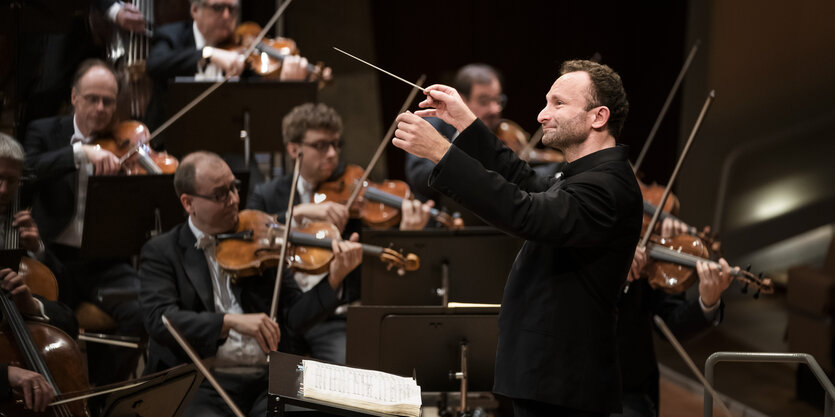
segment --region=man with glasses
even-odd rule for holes
[[[279,301],[279,324],[268,317],[276,274],[275,269],[269,269],[262,274],[243,278],[232,284],[228,274],[219,267],[215,256],[216,234],[233,232],[238,221],[238,182],[225,162],[214,153],[196,152],[184,157],[174,176],[174,186],[183,207],[189,216],[188,221],[149,241],[142,249],[139,274],[141,278],[140,297],[145,323],[151,337],[147,372],[155,372],[191,361],[168,332],[160,319],[164,315],[179,329],[201,357],[215,357],[213,373],[238,406],[249,416],[265,416],[267,404],[267,353],[279,349],[279,341],[284,345],[283,334],[301,331],[327,315],[338,303],[337,291],[343,280],[362,261],[362,248],[355,233],[349,240],[333,241],[334,258],[325,279],[303,294],[288,271],[282,282],[281,297]],[[229,415],[229,409],[210,385],[203,383],[184,416],[202,416]]]
[[[218,48],[219,46],[230,42],[237,23],[240,6],[238,0],[191,0],[190,13],[193,20],[173,23],[162,26],[155,31],[152,47],[147,59],[147,71],[154,81],[155,89],[148,111],[147,124],[153,129],[163,122],[163,106],[168,81],[179,76],[193,76],[204,79],[213,80],[222,79],[224,75],[234,76],[241,75],[244,71],[245,58],[241,53]],[[291,56],[285,59],[281,69],[280,80],[304,80],[307,75],[305,69],[308,63],[305,57]]]
[[[466,105],[491,131],[495,131],[501,121],[501,112],[507,102],[507,98],[502,92],[501,76],[496,69],[486,64],[475,63],[466,65],[457,72],[452,86],[460,93]],[[429,175],[434,167],[433,162],[407,153],[406,160],[406,177],[411,188],[421,200],[438,199],[440,194],[429,188],[428,183]],[[459,133],[455,128],[438,118],[431,117],[426,120],[447,139],[452,142]]]
[[[104,62],[94,59],[83,62],[75,74],[71,96],[74,112],[68,115],[36,120],[30,123],[23,144],[26,153],[25,168],[36,177],[34,185],[36,192],[32,213],[47,247],[58,259],[66,270],[65,279],[59,281],[61,300],[74,309],[82,300],[93,303],[113,317],[118,326],[118,335],[145,337],[137,300],[129,295],[135,293],[138,283],[135,271],[126,259],[108,259],[86,260],[80,257],[88,178],[92,176],[116,174],[120,168],[119,160],[115,155],[90,143],[99,134],[107,131],[115,111],[118,84],[112,69]],[[98,360],[89,362],[91,382],[101,384],[125,380],[135,367],[140,352],[133,349],[113,347],[110,353],[101,353]],[[90,344],[87,352],[92,355],[105,346]],[[127,294],[117,299],[106,298],[103,294],[116,292]]]
[[[296,107],[283,118],[282,131],[287,153],[294,159],[303,153],[292,223],[301,224],[307,221],[325,221],[335,224],[345,235],[361,229],[361,222],[356,219],[349,220],[349,213],[346,205],[335,202],[314,202],[314,193],[321,183],[334,180],[344,174],[345,162],[340,160],[340,151],[343,145],[342,135],[342,120],[335,110],[324,104],[307,103]],[[326,320],[301,334],[285,334],[287,344],[293,343],[293,353],[308,354],[316,358],[338,363],[345,363],[345,307],[341,307]],[[277,215],[280,222],[284,223],[292,182],[292,175],[287,175],[257,186],[249,198],[247,208],[259,210]],[[420,230],[427,224],[432,203],[424,204],[417,200],[412,201],[406,200],[402,207],[401,230]],[[352,274],[341,289],[341,304],[346,305],[359,299],[359,274]],[[294,276],[303,291],[316,285],[324,276],[299,273]]]

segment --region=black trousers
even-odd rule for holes
[[[215,370],[213,374],[235,404],[246,415],[252,417],[266,417],[267,405],[268,371],[266,367],[262,367],[251,374],[242,374],[238,375],[225,373]],[[234,414],[220,395],[205,379],[184,412],[182,417],[219,417],[234,416]]]
[[[573,409],[533,400],[521,399],[512,399],[514,412],[514,417],[602,417],[607,414],[596,413]]]

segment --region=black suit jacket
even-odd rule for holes
[[[526,240],[513,265],[505,288],[500,314],[494,392],[513,398],[535,400],[590,412],[605,413],[619,410],[621,406],[621,380],[615,339],[618,295],[630,265],[641,229],[642,199],[636,180],[628,163],[626,146],[619,146],[592,153],[565,166],[559,178],[539,176],[496,138],[478,119],[457,137],[449,151],[432,172],[429,185],[454,199],[496,227]]]
[[[196,238],[186,222],[151,240],[143,247],[140,259],[140,290],[139,297],[145,326],[150,336],[149,356],[146,372],[151,373],[191,361],[162,324],[161,315],[165,314],[190,343],[201,357],[215,356],[219,345],[226,341],[220,337],[224,314],[215,310],[211,277],[203,251],[195,247]],[[337,303],[336,294],[325,279],[307,293],[301,293],[292,277],[285,273],[281,290],[279,323],[283,332],[300,333],[331,311]],[[275,269],[266,271],[263,275],[241,279],[240,284],[232,286],[245,313],[269,312],[275,276]]]
[[[164,25],[156,29],[152,41],[152,46],[147,59],[146,66],[148,74],[154,81],[154,92],[148,107],[146,117],[146,123],[152,130],[164,122],[164,108],[167,97],[166,93],[169,81],[178,76],[192,76],[198,71],[198,64],[202,58],[202,51],[196,48],[193,30],[193,21],[189,20]]]
[[[55,117],[36,120],[30,123],[23,141],[25,153],[25,169],[27,174],[35,176],[36,195],[33,202],[32,215],[39,227],[41,235],[45,242],[51,241],[66,228],[75,213],[75,196],[77,191],[78,171],[75,165],[72,147],[70,141],[74,133],[73,114]]]

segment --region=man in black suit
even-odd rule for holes
[[[233,285],[228,274],[219,267],[215,258],[215,234],[233,232],[238,221],[238,183],[226,163],[216,155],[206,152],[197,152],[184,157],[176,172],[174,181],[181,203],[189,215],[189,221],[146,243],[142,250],[140,270],[141,283],[140,296],[146,326],[151,336],[150,355],[146,371],[153,372],[187,362],[188,358],[162,324],[161,318],[164,314],[180,331],[202,357],[215,356],[214,373],[238,405],[252,416],[265,415],[267,382],[266,353],[278,349],[280,336],[285,331],[300,331],[324,317],[338,302],[337,291],[346,275],[361,262],[362,250],[355,233],[350,240],[333,242],[334,260],[330,263],[328,277],[303,294],[288,273],[283,280],[279,305],[281,326],[268,318],[276,272],[273,268],[260,275],[243,278]],[[190,416],[227,415],[229,410],[209,384],[203,384],[185,414]]]
[[[153,129],[159,126],[164,120],[164,103],[166,99],[166,91],[169,81],[179,76],[194,76],[210,80],[220,79],[225,75],[235,76],[244,73],[244,57],[239,52],[221,49],[217,47],[229,41],[234,32],[240,8],[238,0],[191,0],[190,12],[193,20],[172,23],[162,26],[155,31],[152,47],[147,60],[147,70],[150,77],[154,80],[155,88],[146,119],[148,126]],[[279,78],[283,80],[302,80],[306,78],[307,59],[291,55],[284,60]]]
[[[476,117],[453,88],[437,85],[427,88],[427,99],[419,106],[435,108],[401,115],[393,144],[437,164],[429,179],[431,187],[449,196],[499,229],[527,239],[512,267],[502,301],[493,391],[513,399],[515,415],[570,416],[605,415],[621,408],[621,380],[615,340],[618,295],[627,275],[641,228],[642,202],[640,191],[627,159],[627,148],[616,144],[629,107],[620,77],[609,67],[589,61],[566,61],[546,97],[546,106],[537,117],[544,129],[543,144],[563,150],[568,163],[557,176],[538,176],[528,165],[500,143]],[[451,144],[420,116],[435,116],[454,126],[461,133]]]
[[[296,107],[283,118],[282,129],[287,154],[294,160],[303,152],[303,156],[294,210],[294,222],[300,224],[309,221],[326,221],[334,224],[346,235],[360,230],[361,226],[359,219],[349,219],[348,208],[342,203],[330,201],[315,202],[314,194],[321,183],[338,179],[345,172],[345,164],[340,157],[343,144],[341,117],[334,109],[324,104],[307,103]],[[360,278],[358,272],[351,274],[342,287],[339,309],[325,320],[306,330],[303,334],[285,333],[285,339],[292,347],[293,353],[310,355],[315,358],[337,363],[346,363],[346,319],[343,306],[360,299]],[[264,211],[278,216],[279,221],[284,223],[292,182],[292,175],[285,175],[255,187],[248,200],[247,208]],[[430,209],[433,203],[422,204],[419,200],[404,200],[401,210],[400,230],[420,230],[428,223]],[[314,286],[323,275],[298,272],[294,275],[302,289],[306,290]]]
[[[118,89],[115,74],[106,63],[96,59],[84,61],[75,74],[71,99],[74,110],[72,114],[33,121],[29,126],[23,144],[26,153],[25,168],[36,177],[34,185],[36,192],[32,213],[47,246],[63,265],[66,279],[60,282],[60,299],[74,309],[80,301],[89,301],[99,306],[117,322],[119,335],[144,337],[145,333],[135,295],[138,284],[136,272],[126,259],[82,259],[80,255],[88,177],[95,175],[109,175],[117,173],[120,168],[118,157],[90,143],[97,134],[106,130],[114,114]],[[90,350],[107,349],[112,352],[99,355],[101,359],[89,362],[92,382],[102,384],[124,380],[135,367],[140,352],[124,348],[91,345]],[[115,298],[104,297],[106,293],[115,291],[125,295]]]

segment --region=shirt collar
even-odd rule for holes
[[[297,186],[297,191],[302,200],[309,196],[312,200],[312,194],[315,188],[312,182],[308,181],[302,176],[300,174],[299,178],[299,182]],[[310,203],[313,201],[299,201],[298,204],[305,203]]]
[[[199,50],[203,49],[206,45],[206,41],[204,37],[197,27],[196,21],[194,22],[193,23],[193,30],[195,42],[195,46],[197,50]]]
[[[87,143],[92,140],[92,136],[85,137],[81,132],[77,124],[77,117],[74,113],[73,118],[73,124],[74,132],[71,138],[71,145],[78,142]]]
[[[188,224],[190,229],[196,238],[195,245],[196,249],[204,249],[210,246],[214,243],[214,236],[207,235],[202,231],[198,228],[197,228],[192,219],[190,215],[188,219]]]
[[[628,145],[619,144],[614,147],[603,149],[592,153],[564,165],[562,171],[565,177],[569,177],[591,169],[599,165],[612,161],[626,161],[628,157]]]

